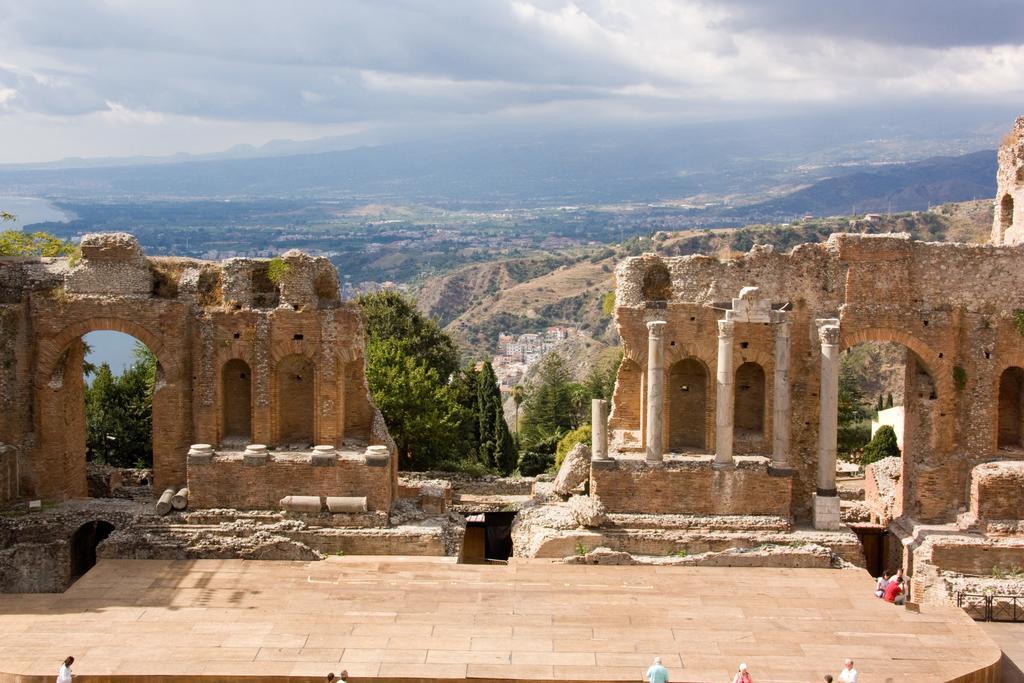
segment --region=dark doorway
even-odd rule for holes
[[[888,540],[889,532],[883,527],[872,525],[851,525],[851,529],[856,533],[861,543],[865,558],[865,567],[872,577],[881,576],[882,572],[889,569],[889,545]]]
[[[96,564],[96,547],[114,531],[114,526],[108,522],[101,520],[96,520],[84,524],[75,531],[70,540],[70,560],[71,564],[70,581],[73,582],[82,576]]]
[[[477,564],[488,563],[506,563],[512,553],[511,529],[516,512],[487,512],[467,517],[467,524],[463,544],[462,562]]]

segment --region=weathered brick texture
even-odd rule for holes
[[[591,495],[596,495],[611,513],[691,514],[706,515],[767,515],[790,516],[791,478],[786,476],[773,476],[768,473],[766,462],[743,462],[735,468],[714,469],[710,460],[692,461],[669,461],[661,465],[650,466],[640,459],[621,459],[592,462],[590,488]]]
[[[986,463],[975,467],[972,472],[970,502],[970,511],[979,521],[1002,520],[1024,520],[1024,461]]]
[[[1024,460],[1024,371],[1003,372],[1009,368],[1024,368],[1024,338],[1016,326],[1017,311],[1024,309],[1024,291],[1018,280],[1024,269],[1024,247],[915,242],[903,234],[877,235],[833,234],[826,243],[802,245],[785,254],[763,246],[728,262],[706,256],[666,257],[650,254],[624,260],[617,269],[616,326],[625,346],[609,419],[614,453],[639,453],[645,445],[647,320],[665,320],[665,441],[669,452],[714,452],[718,321],[743,287],[756,286],[775,308],[785,306],[789,320],[790,446],[785,465],[794,469],[792,513],[797,520],[809,519],[817,464],[821,351],[814,320],[833,317],[840,320],[840,346],[844,350],[865,342],[895,342],[907,348],[905,449],[895,516],[905,515],[923,522],[950,522],[967,506],[971,468],[996,457]],[[773,384],[775,340],[771,323],[735,322],[732,370],[736,384],[734,453],[771,454],[773,435]],[[670,272],[668,300],[646,300],[643,286],[653,268]],[[615,492],[605,490],[603,499],[614,505]],[[704,380],[693,369],[707,368]]]
[[[73,265],[65,259],[0,259],[0,442],[15,448],[20,470],[19,495],[58,499],[85,495],[85,429],[80,338],[95,329],[128,333],[144,343],[158,358],[158,379],[152,408],[155,486],[177,486],[186,482],[186,454],[191,443],[268,444],[393,445],[369,393],[365,377],[365,335],[359,306],[339,300],[336,272],[327,260],[292,251],[283,255],[277,283],[270,280],[269,260],[233,259],[220,263],[178,258],[146,258],[130,234],[87,235],[82,242],[83,259]],[[393,466],[386,471],[393,481],[397,473]],[[228,504],[210,496],[210,505]]]
[[[266,465],[245,465],[241,453],[217,454],[210,464],[188,464],[189,506],[200,508],[226,507],[246,510],[255,509],[279,509],[279,500],[290,495],[366,497],[368,511],[389,511],[392,497],[392,484],[389,467],[369,467],[361,457],[351,452],[339,457],[335,466],[324,467],[311,465],[309,454],[271,454]]]

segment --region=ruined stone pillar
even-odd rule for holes
[[[734,322],[722,319],[718,324],[719,333],[718,340],[716,383],[717,393],[715,466],[725,466],[733,464],[734,395],[735,385],[734,381],[733,348]]]
[[[592,460],[602,460],[608,458],[607,417],[607,401],[603,399],[592,399]]]
[[[773,314],[775,324],[774,347],[773,422],[773,438],[772,467],[777,470],[789,470],[790,426],[790,388],[789,379],[790,349],[790,325],[786,312],[776,310]]]
[[[648,344],[646,434],[646,459],[648,463],[659,463],[663,461],[663,417],[664,395],[664,367],[663,352],[664,348],[663,331],[666,324],[665,321],[651,321],[646,324],[649,331]]]
[[[821,360],[818,464],[814,505],[814,526],[818,529],[840,529],[840,504],[836,489],[836,465],[839,362],[839,342],[840,334],[839,321],[835,319],[817,320],[819,337],[821,344]]]

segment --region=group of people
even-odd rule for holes
[[[669,674],[660,657],[656,657],[644,676],[644,680],[648,683],[669,683]],[[858,673],[854,666],[853,659],[845,659],[843,668],[838,675],[838,683],[857,683]],[[740,663],[737,671],[733,678],[731,683],[752,683],[752,678],[747,663]],[[833,675],[824,675],[824,683],[834,683]]]
[[[898,569],[896,573],[891,576],[885,571],[877,580],[875,595],[887,602],[899,605],[903,605],[905,601],[905,583],[902,569]]]

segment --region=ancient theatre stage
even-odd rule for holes
[[[75,655],[74,671],[85,681],[170,680],[322,680],[326,673],[347,668],[355,681],[407,679],[637,680],[655,655],[661,656],[675,681],[727,681],[740,661],[748,662],[755,681],[820,681],[824,673],[837,673],[844,657],[853,657],[864,681],[993,681],[1001,652],[976,624],[958,609],[925,607],[918,614],[875,599],[871,577],[859,570],[576,566],[530,561],[504,566],[461,565],[427,558],[344,557],[318,562],[218,560],[182,561],[103,560],[64,594],[0,595],[0,681],[52,681],[64,656]]]

